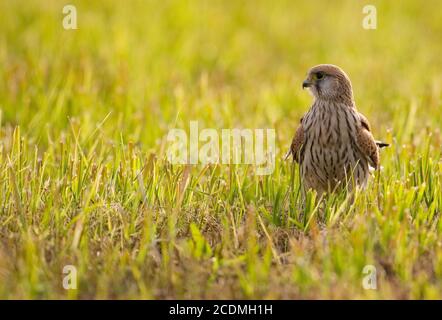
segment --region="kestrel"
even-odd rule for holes
[[[350,79],[344,71],[338,67],[330,64],[323,64],[314,67],[309,70],[307,78],[301,86],[310,90],[314,98],[313,104],[305,115],[301,119],[300,124],[293,139],[289,153],[293,156],[294,161],[299,163],[302,182],[305,189],[314,189],[319,193],[330,192],[342,187],[355,184],[365,188],[369,175],[369,166],[378,169],[380,164],[379,149],[389,144],[375,141],[372,135],[369,123],[365,116],[358,112],[355,105]]]

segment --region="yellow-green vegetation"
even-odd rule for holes
[[[441,159],[442,87],[442,4],[438,1],[370,1],[377,9],[377,30],[362,29],[364,1],[75,1],[20,1],[0,1],[0,298],[148,298],[442,298],[442,163]],[[316,207],[315,195],[309,192],[304,208],[300,200],[298,167],[283,159],[300,118],[311,104],[311,98],[300,86],[309,67],[323,62],[341,66],[352,79],[357,107],[370,120],[374,136],[393,145],[381,152],[382,171],[374,173],[367,190],[356,193],[354,201],[344,194],[331,195]],[[170,165],[166,158],[166,135],[170,128],[188,128],[191,119],[208,128],[276,128],[276,167],[272,175],[258,177],[250,165]],[[77,6],[78,30],[64,30],[62,7],[69,3]],[[78,290],[64,290],[62,285],[64,265],[74,265],[78,271]],[[362,284],[365,265],[377,267],[377,290],[364,290]]]

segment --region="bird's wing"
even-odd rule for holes
[[[390,144],[380,141],[376,141],[376,145],[381,149],[385,147],[391,146],[390,145]]]
[[[379,150],[376,142],[373,137],[371,133],[370,125],[368,121],[365,116],[360,113],[359,112],[359,116],[361,123],[357,130],[356,142],[358,146],[362,153],[366,155],[369,160],[371,166],[373,166],[376,170],[379,166]]]
[[[291,144],[290,149],[288,153],[286,158],[291,155],[293,156],[293,160],[297,162],[299,162],[299,158],[300,152],[304,143],[304,131],[302,123],[303,118],[301,118],[299,127],[297,129],[294,137]]]

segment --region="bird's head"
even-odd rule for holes
[[[303,82],[302,87],[305,88],[309,88],[310,91],[316,99],[327,100],[353,105],[353,96],[351,83],[349,78],[345,72],[340,68],[334,65],[328,64],[322,64],[314,67],[309,70],[307,77]]]

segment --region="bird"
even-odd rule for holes
[[[389,146],[386,142],[376,141],[373,137],[369,122],[366,117],[357,110],[354,99],[352,85],[349,77],[340,67],[330,64],[321,64],[311,68],[302,84],[303,89],[308,88],[313,97],[313,103],[308,111],[301,119],[293,139],[287,156],[292,156],[294,161],[298,163],[300,167],[301,182],[304,190],[313,189],[319,194],[330,193],[343,188],[352,189],[357,186],[365,189],[370,173],[369,167],[379,170],[380,164],[379,149]]]

